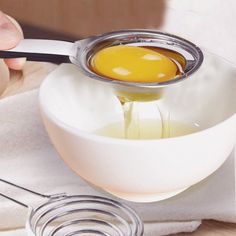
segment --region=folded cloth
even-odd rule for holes
[[[45,194],[65,192],[69,194],[90,194],[112,196],[94,189],[85,182],[68,168],[60,158],[52,146],[45,131],[40,117],[38,105],[38,90],[34,90],[0,100],[0,177],[7,180]],[[234,157],[234,152],[222,167],[209,177],[181,194],[164,201],[153,203],[134,203],[123,201],[135,209],[145,223],[145,235],[151,236],[166,235],[179,232],[190,232],[196,229],[200,224],[202,219],[213,219],[231,222],[236,222],[235,204]],[[26,235],[24,230],[10,231],[8,230],[23,228],[26,220],[27,209],[8,200],[0,197],[0,235]],[[14,197],[21,201],[34,206],[41,203],[40,199],[36,199],[28,193],[23,192],[10,187],[5,184],[0,184],[0,192]]]

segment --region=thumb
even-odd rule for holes
[[[4,50],[12,48],[16,46],[23,37],[23,32],[19,24],[11,17],[7,15],[0,11],[0,50]],[[7,64],[9,68],[16,70],[21,70],[23,67],[26,60],[25,58],[20,58],[16,59],[5,59],[5,63]]]
[[[4,13],[0,11],[0,50],[3,50],[12,48],[16,46],[23,37],[22,33],[18,28]]]

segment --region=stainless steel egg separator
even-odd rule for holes
[[[108,83],[110,85],[114,86],[115,89],[127,89],[134,91],[154,91],[158,89],[181,81],[185,79],[195,72],[201,65],[204,57],[202,52],[199,47],[188,41],[180,37],[159,31],[139,29],[136,29],[129,30],[115,31],[77,41],[73,43],[71,42],[51,40],[29,39],[23,39],[19,44],[19,45],[12,49],[4,51],[0,51],[0,58],[8,58],[25,57],[29,60],[40,61],[48,61],[61,63],[64,62],[70,62],[78,66],[85,75],[91,78]],[[186,65],[182,74],[171,80],[159,83],[144,83],[130,82],[108,79],[95,73],[91,70],[89,65],[91,57],[98,51],[106,47],[114,46],[117,45],[152,46],[171,50],[179,53],[186,59]]]
[[[0,193],[1,196],[29,209],[28,218],[26,224],[26,228],[29,236],[62,236],[85,235],[120,236],[143,236],[143,225],[141,220],[134,210],[133,210],[125,204],[119,202],[108,198],[90,195],[68,195],[64,193],[51,195],[46,195],[36,192],[2,179],[0,179],[0,182],[7,184],[19,189],[37,196],[46,200],[41,204],[35,208],[3,193]]]

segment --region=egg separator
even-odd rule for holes
[[[187,78],[201,66],[203,59],[203,54],[199,47],[188,41],[180,37],[170,34],[158,31],[139,29],[133,29],[131,30],[115,31],[77,41],[73,43],[71,42],[51,40],[28,39],[24,39],[14,48],[4,51],[0,51],[0,58],[8,58],[25,57],[29,60],[38,61],[48,61],[60,63],[65,62],[70,62],[78,66],[87,77],[105,82],[110,85],[111,85],[117,90],[132,92],[151,92],[159,90],[164,87],[181,81]],[[109,79],[103,76],[97,74],[91,70],[90,63],[91,57],[98,51],[104,48],[114,46],[116,45],[142,46],[155,47],[169,50],[173,52],[177,53],[183,57],[185,61],[185,66],[183,69],[183,73],[168,81],[157,83],[158,82],[147,83],[119,81],[120,80]]]
[[[51,195],[45,195],[28,189],[0,178],[0,182],[1,182],[30,193],[46,200],[43,203],[34,208],[22,202],[2,193],[0,195],[1,196],[29,209],[28,216],[26,223],[26,228],[29,236],[64,236],[85,235],[120,236],[143,236],[143,224],[136,212],[129,207],[127,205],[111,199],[103,197],[90,195],[68,195],[64,193]]]

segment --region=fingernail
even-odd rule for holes
[[[16,64],[17,64],[19,69],[22,69],[24,65],[26,62],[26,58],[17,58],[16,60]]]

